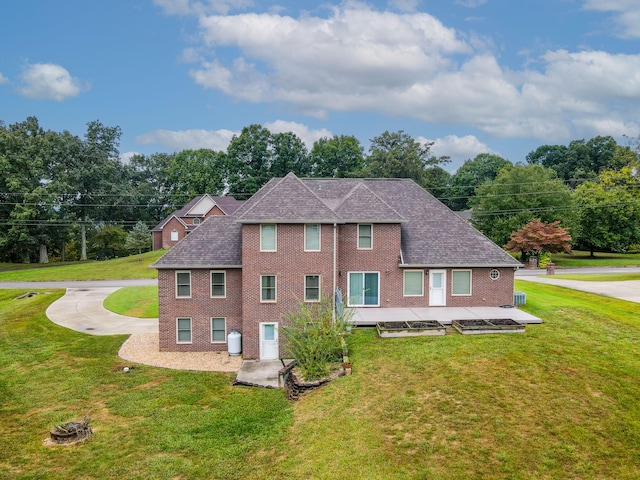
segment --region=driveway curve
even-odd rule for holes
[[[47,317],[53,322],[61,326],[81,332],[94,335],[104,335],[146,333],[158,333],[158,318],[137,318],[116,314],[104,308],[103,302],[109,295],[122,287],[116,286],[114,287],[80,288],[67,288],[65,295],[50,305],[46,312]]]

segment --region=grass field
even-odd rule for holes
[[[551,278],[586,281],[601,282],[626,281],[635,280],[640,280],[640,273],[629,273],[625,274],[556,274],[552,276],[543,276],[546,278]]]
[[[527,310],[545,320],[545,324],[528,326],[525,335],[468,336],[454,335],[432,338],[379,339],[371,329],[358,330],[349,340],[355,375],[338,380],[290,404],[280,391],[230,386],[231,376],[213,373],[182,372],[139,366],[126,375],[116,353],[125,336],[95,337],[69,331],[46,320],[44,310],[62,291],[14,301],[20,291],[0,290],[0,478],[102,479],[315,478],[386,479],[493,479],[640,478],[640,314],[636,304],[540,284],[517,282],[517,289],[527,293]],[[88,415],[93,419],[94,437],[83,445],[53,449],[42,444],[51,426]]]
[[[109,310],[117,314],[140,318],[158,318],[158,286],[144,286],[142,287],[125,287],[118,290],[107,297],[104,302],[104,307]]]
[[[590,257],[589,252],[581,251],[573,251],[573,254],[555,254],[551,256],[552,262],[559,266],[568,267],[593,266],[636,266],[640,265],[640,254],[629,254],[607,253],[596,252],[594,257]]]
[[[167,251],[166,250],[143,253],[142,256],[136,255],[105,261],[97,261],[66,264],[59,264],[33,265],[28,268],[17,268],[16,264],[0,264],[0,281],[46,281],[69,280],[94,280],[119,279],[157,278],[157,270],[148,267]]]

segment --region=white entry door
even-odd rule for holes
[[[446,306],[446,270],[429,270],[429,306]]]
[[[260,324],[260,360],[279,359],[278,322],[265,322]]]

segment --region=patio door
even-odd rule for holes
[[[260,324],[260,359],[264,360],[279,359],[278,322],[264,322]]]
[[[446,270],[429,270],[429,306],[446,306]]]

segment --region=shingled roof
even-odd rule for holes
[[[237,223],[232,216],[212,216],[207,219],[196,229],[173,247],[152,266],[159,269],[182,268],[186,267],[195,268],[223,268],[240,267],[242,263],[241,240],[241,224]]]
[[[201,215],[190,215],[189,212],[195,206],[207,195],[222,211],[226,215],[232,215],[244,202],[236,199],[230,196],[213,196],[206,194],[196,196],[182,208],[176,210],[166,217],[153,228],[152,231],[161,231],[169,220],[174,217],[181,221],[187,227],[193,227],[186,224],[180,219],[192,216],[195,217],[201,217]]]
[[[408,179],[300,179],[291,173],[284,177],[272,179],[232,215],[224,217],[211,217],[178,244],[153,266],[160,268],[240,266],[241,262],[241,224],[246,223],[401,223],[402,236],[400,257],[402,266],[432,267],[516,267],[520,265],[511,256],[413,181]]]

